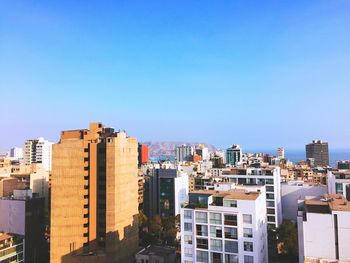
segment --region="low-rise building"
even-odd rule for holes
[[[334,171],[328,171],[327,175],[327,179],[328,191],[331,194],[340,194],[347,198],[347,200],[350,200],[350,170],[336,170]]]
[[[146,248],[145,248],[140,251],[135,255],[136,263],[175,263],[176,257],[176,253],[175,248],[160,246],[155,246],[151,245]]]

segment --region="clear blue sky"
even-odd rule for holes
[[[1,101],[0,150],[22,144],[26,138],[42,136],[57,141],[61,130],[87,127],[90,121],[101,121],[116,128],[122,128],[140,140],[203,141],[222,147],[238,142],[245,148],[271,149],[280,146],[298,149],[314,138],[324,139],[334,148],[350,148],[350,1],[333,0],[277,1],[89,1],[24,1],[0,0],[0,97]]]

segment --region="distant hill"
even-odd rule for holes
[[[204,143],[192,142],[165,142],[155,141],[153,142],[143,142],[143,143],[148,145],[149,147],[149,155],[150,157],[169,156],[173,156],[174,154],[175,147],[178,146],[185,144],[187,145],[194,146],[198,144],[204,144],[209,150],[211,152],[216,150],[215,146],[208,144]]]

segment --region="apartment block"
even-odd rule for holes
[[[266,168],[240,168],[224,169],[222,172],[222,176],[228,181],[236,184],[243,185],[266,185],[266,202],[267,218],[268,226],[272,228],[277,228],[282,222],[282,214],[281,191],[281,184],[280,167],[268,167]]]
[[[321,166],[321,167],[325,166],[329,166],[329,158],[328,143],[321,140],[313,140],[312,143],[306,145],[306,159],[313,159],[313,166]]]
[[[175,158],[177,162],[192,161],[193,153],[194,155],[194,150],[192,146],[184,145],[180,145],[182,146],[177,146],[175,149]]]
[[[24,241],[23,236],[6,233],[0,232],[0,262],[5,263],[24,263]]]
[[[35,139],[27,140],[25,143],[23,153],[24,162],[27,166],[28,165],[35,163],[41,163],[46,170],[51,171],[52,165],[52,145],[53,143],[41,137],[37,139]]]
[[[241,161],[242,155],[242,150],[240,146],[238,145],[232,145],[232,147],[228,148],[226,151],[226,162],[227,164],[236,165]]]
[[[153,217],[157,214],[164,217],[175,216],[180,214],[181,204],[188,201],[189,178],[187,173],[181,172],[175,169],[154,169],[151,175],[145,176],[144,197],[144,202],[143,206],[145,214],[149,217]]]
[[[53,145],[53,165],[51,181],[51,250],[50,263],[91,262],[132,262],[138,247],[138,144],[136,139],[128,137],[125,132],[115,132],[113,128],[104,127],[101,123],[91,123],[89,129],[63,131],[59,142]]]
[[[350,262],[350,203],[342,195],[336,194],[326,194],[323,198],[311,199],[305,200],[298,213],[298,232],[299,254],[299,263],[336,263],[334,262],[341,263]]]
[[[327,179],[328,193],[333,194],[339,194],[343,195],[346,199],[350,201],[350,170],[335,170],[333,171],[328,171],[327,175]]]
[[[202,262],[213,263],[236,263],[240,262],[249,263],[268,262],[267,228],[266,213],[266,198],[264,186],[252,186],[233,189],[227,191],[205,190],[199,190],[190,193],[189,204],[181,209],[181,262],[186,263]]]

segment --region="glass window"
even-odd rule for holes
[[[184,218],[188,219],[192,219],[192,211],[190,210],[184,210]]]
[[[339,194],[343,194],[343,184],[341,183],[336,183],[336,193]]]
[[[239,258],[238,255],[235,255],[225,254],[225,262],[228,263],[237,263],[239,262]]]
[[[275,217],[273,216],[267,216],[267,221],[270,222],[275,222]]]
[[[226,214],[225,216],[224,214],[224,224],[226,225],[230,225],[237,226],[237,215],[230,215]]]
[[[208,222],[207,217],[207,213],[205,212],[196,212],[196,222],[199,223],[206,223]]]
[[[253,252],[253,242],[249,242],[245,241],[244,244],[244,251],[248,251]]]
[[[185,244],[192,244],[192,236],[190,235],[184,235],[184,240]]]
[[[216,251],[222,251],[222,242],[221,240],[211,239],[210,242],[211,250]]]
[[[253,232],[252,228],[243,228],[243,236],[248,238],[252,238],[253,236]]]
[[[208,261],[208,252],[205,251],[201,251],[197,250],[197,255],[196,262],[200,262],[207,263]]]
[[[196,234],[199,236],[208,236],[208,226],[204,225],[196,225]]]
[[[237,201],[235,200],[224,200],[223,205],[226,207],[237,207]]]
[[[266,186],[266,191],[269,192],[274,192],[274,186]]]
[[[197,248],[204,249],[208,249],[208,239],[198,238],[197,239]]]
[[[210,223],[213,224],[222,224],[221,218],[221,214],[219,213],[210,213]]]
[[[252,224],[252,215],[248,214],[243,214],[243,222],[248,224]]]
[[[222,238],[222,228],[217,226],[210,226],[210,235],[211,237]]]
[[[244,258],[244,263],[254,263],[254,257],[253,256],[245,255]]]
[[[274,196],[275,197],[273,193],[267,193],[266,195],[266,199],[270,199],[274,200]]]
[[[238,242],[234,241],[229,241],[225,240],[225,252],[234,253],[238,253]]]
[[[273,201],[267,201],[267,207],[274,207],[275,206],[275,202]]]
[[[217,253],[213,252],[212,254],[211,252],[211,262],[214,263],[221,263],[223,262],[222,257],[222,253]]]
[[[184,231],[191,231],[192,233],[192,223],[184,223]]]
[[[185,256],[188,257],[192,257],[193,253],[192,252],[192,248],[186,248],[185,246],[184,250]]]
[[[224,228],[225,238],[230,239],[236,239],[238,238],[237,229],[237,228],[226,227]]]

